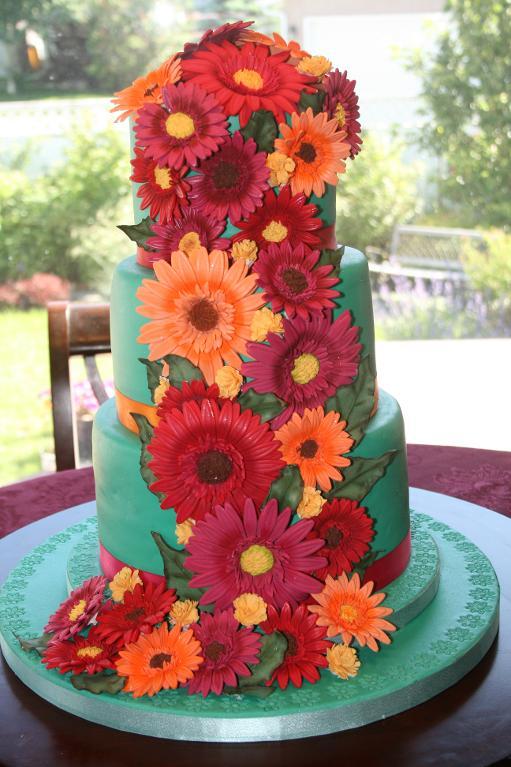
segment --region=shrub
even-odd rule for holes
[[[499,230],[494,230],[486,233],[480,246],[467,242],[464,246],[462,257],[465,271],[474,290],[481,294],[484,300],[488,316],[488,324],[496,329],[499,333],[508,335],[511,329],[511,235]]]
[[[417,167],[403,164],[401,157],[402,147],[397,143],[384,142],[371,134],[365,134],[362,152],[354,160],[348,162],[346,174],[339,179],[337,198],[337,235],[340,242],[364,250],[369,246],[388,251],[393,228],[398,223],[409,223],[418,212],[419,205],[416,190],[418,172]]]
[[[70,295],[70,283],[54,274],[41,273],[37,273],[27,279],[14,282],[10,282],[0,285],[0,304],[27,308],[31,306],[42,306],[46,305],[48,301],[57,300],[67,300]]]

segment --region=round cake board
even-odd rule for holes
[[[92,528],[89,520],[76,524],[53,536],[30,552],[10,574],[0,594],[0,645],[9,666],[24,683],[44,699],[72,714],[116,729],[164,738],[194,741],[233,742],[284,740],[326,734],[361,726],[416,706],[451,686],[475,666],[491,646],[498,629],[499,586],[491,563],[477,547],[460,533],[424,514],[412,514],[416,571],[430,567],[432,537],[438,548],[440,567],[438,590],[427,606],[394,634],[391,645],[382,647],[377,654],[363,647],[359,653],[362,665],[358,676],[344,682],[325,670],[318,684],[278,690],[263,700],[242,696],[191,696],[184,690],[164,691],[155,696],[136,699],[125,693],[96,695],[73,687],[68,676],[44,668],[36,651],[24,652],[17,639],[40,635],[49,616],[67,595],[67,561],[76,563],[76,545]],[[92,553],[85,546],[82,565],[85,569]]]

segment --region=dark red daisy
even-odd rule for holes
[[[247,343],[247,354],[254,360],[242,363],[241,373],[252,380],[245,386],[259,393],[272,392],[287,403],[286,409],[272,421],[272,428],[276,429],[285,424],[294,411],[302,416],[305,409],[324,405],[325,401],[337,391],[338,387],[351,383],[357,375],[362,345],[358,342],[359,328],[352,325],[350,311],[345,311],[333,322],[322,314],[314,315],[309,321],[297,316],[293,321],[283,319],[284,332],[283,336],[273,333],[268,334],[268,343]]]
[[[207,215],[203,212],[192,208],[187,208],[183,213],[182,217],[166,224],[154,224],[152,228],[155,236],[148,238],[148,245],[156,250],[153,252],[147,252],[148,259],[152,262],[162,259],[170,263],[172,253],[179,250],[188,254],[199,247],[205,247],[209,252],[213,250],[226,250],[230,245],[230,239],[220,237],[225,227],[225,221],[221,221]]]
[[[260,248],[268,248],[270,244],[287,242],[293,247],[303,244],[313,246],[320,242],[319,230],[322,226],[322,221],[317,216],[318,211],[316,206],[306,202],[305,194],[292,195],[290,185],[285,185],[277,196],[273,189],[267,190],[264,196],[262,205],[258,208],[244,220],[235,221],[234,225],[241,231],[233,237],[233,241],[247,239],[254,240]]]
[[[64,640],[76,634],[91,622],[101,606],[107,582],[106,578],[102,576],[96,576],[87,580],[79,587],[72,591],[69,597],[64,601],[50,618],[44,629],[45,633],[52,634],[54,640]]]
[[[345,140],[350,146],[350,157],[354,157],[359,153],[362,141],[360,135],[361,126],[358,120],[360,115],[358,103],[358,97],[355,90],[356,81],[348,79],[346,70],[342,74],[336,69],[324,77],[322,86],[326,93],[324,107],[328,114],[329,118],[335,118],[338,123],[339,129],[347,134]]]
[[[290,55],[289,50],[273,54],[267,45],[257,45],[250,42],[243,44],[240,48],[225,39],[221,44],[208,43],[204,49],[198,50],[192,56],[182,62],[184,80],[193,82],[209,93],[213,93],[228,115],[238,115],[241,127],[246,125],[254,111],[262,109],[271,111],[279,123],[285,121],[285,113],[296,112],[301,93],[304,89],[313,92],[310,85],[315,79],[301,73],[287,61]]]
[[[204,661],[194,675],[188,686],[188,694],[201,693],[205,698],[210,691],[219,696],[225,685],[237,687],[239,677],[249,676],[251,672],[247,664],[257,664],[261,637],[250,629],[241,627],[233,615],[233,609],[223,611],[218,611],[211,615],[203,612],[199,623],[192,626],[194,634],[201,644]]]
[[[181,54],[181,60],[188,58],[196,51],[205,47],[207,43],[214,43],[218,44],[227,39],[230,43],[236,43],[243,40],[245,30],[253,24],[252,20],[248,22],[241,21],[233,23],[226,23],[215,29],[208,29],[202,36],[198,43],[185,43],[183,54]]]
[[[252,497],[258,504],[264,500],[272,483],[284,465],[280,456],[279,445],[267,423],[262,424],[260,418],[248,409],[241,411],[239,404],[226,400],[203,399],[201,403],[185,401],[180,410],[172,410],[171,417],[161,419],[147,448],[153,457],[149,465],[157,479],[150,488],[167,496],[161,505],[163,509],[174,507],[179,523],[190,517],[201,519],[217,505],[228,501],[241,510],[246,498]]]
[[[226,119],[215,97],[208,92],[190,83],[180,83],[162,88],[164,105],[153,103],[145,104],[139,111],[135,126],[136,144],[145,148],[145,155],[159,163],[170,168],[179,169],[184,165],[193,166],[216,151],[228,134]]]
[[[326,651],[332,644],[325,640],[326,634],[326,628],[316,625],[316,617],[309,612],[306,605],[301,604],[293,611],[287,602],[279,612],[272,605],[268,606],[268,619],[259,626],[267,635],[277,631],[283,633],[287,639],[288,647],[282,664],[276,668],[267,684],[271,684],[276,679],[280,688],[285,689],[290,682],[296,687],[301,687],[304,678],[311,683],[317,682],[320,677],[319,669],[327,666]]]
[[[115,648],[104,642],[94,626],[89,632],[87,638],[79,635],[70,640],[59,640],[51,642],[42,655],[42,661],[48,669],[57,668],[61,674],[69,672],[76,674],[86,673],[93,674],[109,669],[115,668],[115,662],[117,658],[117,652]]]
[[[193,380],[189,382],[183,381],[181,388],[172,385],[168,387],[157,409],[157,414],[159,418],[172,418],[171,411],[175,408],[182,409],[184,402],[194,401],[200,404],[205,399],[219,400],[219,389],[216,383],[208,386],[201,380]]]
[[[372,527],[374,522],[368,515],[365,508],[359,506],[357,501],[342,498],[333,500],[324,505],[319,515],[313,519],[313,534],[324,540],[324,547],[319,551],[328,561],[328,566],[316,570],[317,577],[324,581],[327,575],[337,578],[343,572],[350,573],[353,567],[368,551],[375,532]]]
[[[160,223],[165,223],[181,216],[182,209],[189,205],[187,194],[192,186],[183,178],[188,169],[184,167],[179,171],[166,167],[160,167],[157,162],[147,157],[141,149],[135,147],[135,157],[131,162],[134,170],[130,180],[141,184],[136,195],[142,200],[141,209],[149,208],[149,214],[152,219],[159,218]]]
[[[107,644],[120,646],[136,641],[141,633],[149,633],[153,626],[161,622],[176,599],[175,590],[167,589],[164,583],[154,584],[150,582],[143,586],[137,584],[132,592],[125,592],[123,603],[108,602],[97,616],[97,633]]]
[[[237,220],[251,213],[260,205],[264,190],[268,188],[269,169],[266,164],[266,153],[257,151],[257,146],[252,137],[245,142],[241,133],[237,132],[225,141],[216,153],[199,165],[197,172],[190,180],[192,187],[190,197],[194,205],[206,214],[223,220],[228,215],[231,220]]]
[[[331,286],[338,284],[339,279],[335,276],[329,276],[333,270],[333,265],[317,266],[321,251],[311,251],[301,243],[298,247],[292,248],[287,241],[279,245],[271,244],[267,250],[261,250],[253,269],[258,275],[258,284],[265,292],[266,301],[270,301],[274,312],[285,310],[288,317],[298,316],[306,319],[312,315],[335,305],[334,298],[341,294]]]

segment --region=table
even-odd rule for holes
[[[261,764],[299,767],[331,762],[335,754],[342,755],[343,764],[353,763],[378,767],[391,763],[397,767],[425,767],[431,765],[486,767],[511,753],[511,523],[505,516],[468,503],[461,506],[450,497],[412,489],[412,507],[436,517],[458,529],[477,543],[493,562],[503,588],[500,636],[490,652],[471,674],[443,694],[416,708],[359,730],[313,739],[272,744],[193,744],[165,741],[113,731],[76,718],[45,703],[19,682],[2,661],[0,672],[0,764],[10,767],[30,767],[34,764],[64,767],[91,765],[110,767],[168,763],[206,767],[216,765],[253,767]],[[85,511],[79,507],[70,511],[60,512],[16,532],[0,546],[0,581],[25,552],[58,530],[79,520]],[[448,465],[434,466],[432,454],[427,461],[425,476],[439,483],[450,474]],[[475,462],[474,456],[465,456],[455,470],[472,476],[485,461]],[[84,473],[69,472],[73,491],[78,492],[77,481]],[[496,494],[497,502],[504,505],[507,489],[503,480],[502,491]],[[502,479],[508,471],[505,464],[499,464],[498,475]],[[480,492],[485,478],[481,475],[473,492]],[[48,503],[54,495],[50,492],[44,495]],[[457,481],[461,486],[462,474],[456,473]],[[451,449],[431,448],[438,453]]]

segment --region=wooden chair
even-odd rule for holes
[[[56,464],[57,471],[75,468],[78,453],[69,364],[70,356],[83,355],[87,376],[95,396],[100,404],[108,398],[105,388],[100,376],[95,358],[96,354],[110,352],[109,304],[72,303],[65,301],[48,302],[48,324],[52,410]]]

